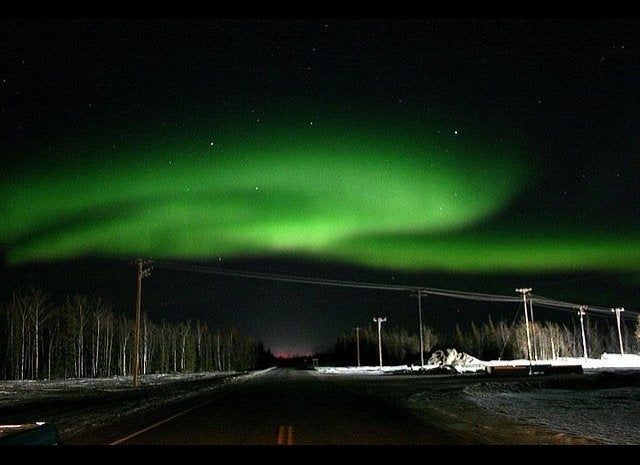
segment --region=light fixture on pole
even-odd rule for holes
[[[530,363],[530,369],[529,374],[532,374],[532,369],[531,364],[532,356],[531,341],[529,323],[527,304],[527,297],[528,293],[533,289],[529,288],[520,288],[515,290],[517,291],[515,292],[522,293],[523,297],[526,329],[527,341],[528,354],[528,358]]]

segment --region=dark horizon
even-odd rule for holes
[[[143,279],[142,310],[153,320],[185,321],[199,319],[214,328],[236,327],[241,331],[262,341],[276,357],[305,357],[330,350],[340,335],[350,333],[355,326],[368,327],[374,316],[387,316],[389,328],[405,328],[411,333],[418,333],[417,298],[413,292],[359,289],[268,281],[257,279],[176,270],[152,266],[150,277]],[[603,291],[617,285],[621,273],[573,274],[536,276],[492,277],[474,275],[449,277],[431,273],[406,273],[353,267],[334,263],[305,263],[299,260],[257,259],[251,262],[235,261],[199,265],[205,267],[356,282],[363,282],[394,286],[432,287],[451,290],[517,296],[514,289],[523,285],[532,287],[535,294],[559,300],[601,307],[625,306],[630,311],[624,317],[631,318],[634,310],[625,304],[633,298],[634,288],[620,288],[620,298],[613,301]],[[49,294],[53,303],[61,304],[65,298],[76,294],[99,297],[112,306],[116,313],[134,317],[136,281],[135,260],[84,259],[57,263],[35,264],[3,269],[0,290],[1,302],[9,302],[13,290],[23,291],[32,286]],[[433,328],[445,338],[453,336],[456,324],[467,329],[471,321],[481,325],[490,317],[495,321],[503,320],[510,324],[521,319],[522,308],[519,303],[477,302],[431,295],[423,298],[423,323]],[[537,308],[536,315],[544,320],[568,322],[578,317],[569,310]],[[296,295],[298,300],[281,305],[289,295]],[[593,314],[599,320],[608,320],[606,315]],[[333,318],[345,323],[339,325],[331,324]]]

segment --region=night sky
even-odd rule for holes
[[[214,326],[234,325],[258,338],[278,354],[307,353],[329,347],[340,334],[370,323],[374,316],[388,316],[387,324],[416,329],[416,298],[406,293],[325,287],[205,274],[163,267],[160,261],[248,271],[515,295],[515,287],[533,287],[534,293],[575,302],[637,311],[640,286],[640,19],[192,19],[0,19],[0,140],[3,164],[0,187],[1,299],[8,299],[12,290],[34,285],[58,297],[79,292],[103,296],[120,311],[133,313],[136,257],[159,261],[144,283],[143,308],[153,319],[206,320]],[[519,309],[515,305],[473,303],[430,296],[425,302],[425,322],[446,333],[456,324],[493,317],[511,320]],[[541,318],[556,318],[556,313],[540,311]]]

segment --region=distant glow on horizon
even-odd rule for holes
[[[6,250],[9,263],[72,259],[92,255],[127,258],[186,259],[212,259],[260,256],[291,256],[335,260],[382,268],[484,272],[601,269],[637,269],[640,265],[640,243],[633,235],[555,234],[551,227],[517,232],[518,225],[485,227],[492,217],[508,206],[525,184],[530,169],[518,153],[500,153],[453,143],[435,142],[418,134],[389,129],[384,133],[354,129],[331,130],[320,126],[295,131],[266,126],[259,130],[237,131],[230,136],[211,135],[200,142],[147,145],[123,156],[75,158],[55,166],[41,166],[3,182],[0,192],[3,220],[0,224],[0,243]]]
[[[301,357],[311,357],[317,354],[318,351],[312,351],[307,348],[291,349],[269,348],[269,349],[274,356],[281,359],[291,359]]]

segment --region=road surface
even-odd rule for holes
[[[465,442],[460,436],[424,422],[405,408],[390,401],[386,401],[366,388],[366,380],[324,375],[311,371],[279,368],[226,386],[181,406],[121,425],[109,428],[77,442],[136,445],[217,445],[322,444],[337,445],[360,444],[460,444]],[[96,434],[107,434],[112,433],[99,439]]]

